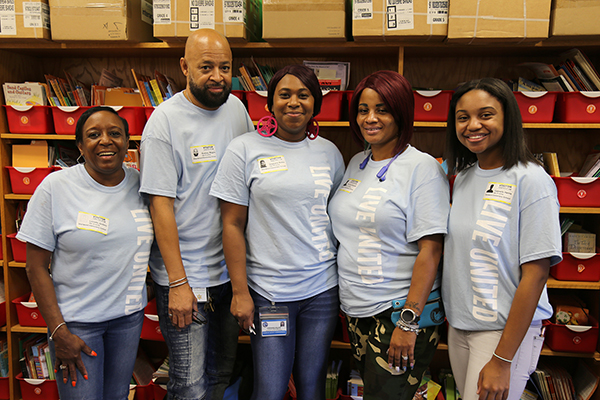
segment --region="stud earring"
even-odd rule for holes
[[[276,119],[270,115],[261,118],[257,124],[257,131],[261,136],[265,137],[269,137],[273,135],[277,132],[278,126]]]
[[[311,118],[307,124],[306,135],[310,140],[315,140],[317,137],[319,133],[319,125],[317,121],[313,118]]]

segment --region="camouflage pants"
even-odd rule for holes
[[[439,340],[438,327],[431,327],[422,330],[417,337],[414,353],[415,361],[414,369],[400,372],[389,368],[387,354],[393,330],[396,328],[390,320],[392,308],[373,317],[359,318],[347,317],[349,337],[351,342],[351,347],[358,366],[359,371],[364,382],[364,400],[412,400],[415,393],[436,351]]]

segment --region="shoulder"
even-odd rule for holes
[[[445,174],[441,165],[434,157],[411,146],[406,149],[406,157],[404,158],[404,162],[411,166],[414,178],[445,178]]]
[[[320,136],[319,136],[314,140],[308,142],[310,143],[320,147],[324,149],[325,151],[333,153],[338,153],[341,155],[339,149],[334,143],[327,139]]]

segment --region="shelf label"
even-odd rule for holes
[[[448,24],[448,14],[449,0],[428,0],[428,7],[427,24]]]
[[[244,23],[246,20],[246,16],[245,12],[246,8],[246,4],[245,0],[223,0],[223,23]]]
[[[41,28],[50,29],[50,16],[48,4],[39,2],[23,2],[23,9],[24,27],[31,28]]]
[[[170,0],[153,0],[153,18],[154,24],[171,24],[171,4]]]
[[[190,0],[190,30],[194,31],[203,28],[207,28],[214,29],[215,25],[215,17],[214,0]]]

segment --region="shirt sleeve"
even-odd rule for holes
[[[209,194],[222,200],[239,205],[248,206],[249,204],[250,189],[246,179],[246,160],[243,152],[237,150],[239,141],[234,140],[227,149],[218,168],[216,176],[212,184]]]
[[[41,185],[38,187],[29,201],[23,223],[17,235],[17,239],[33,244],[45,250],[53,252],[56,246],[57,237],[53,227],[52,199],[51,192],[52,186],[48,184],[49,182],[43,181]]]

